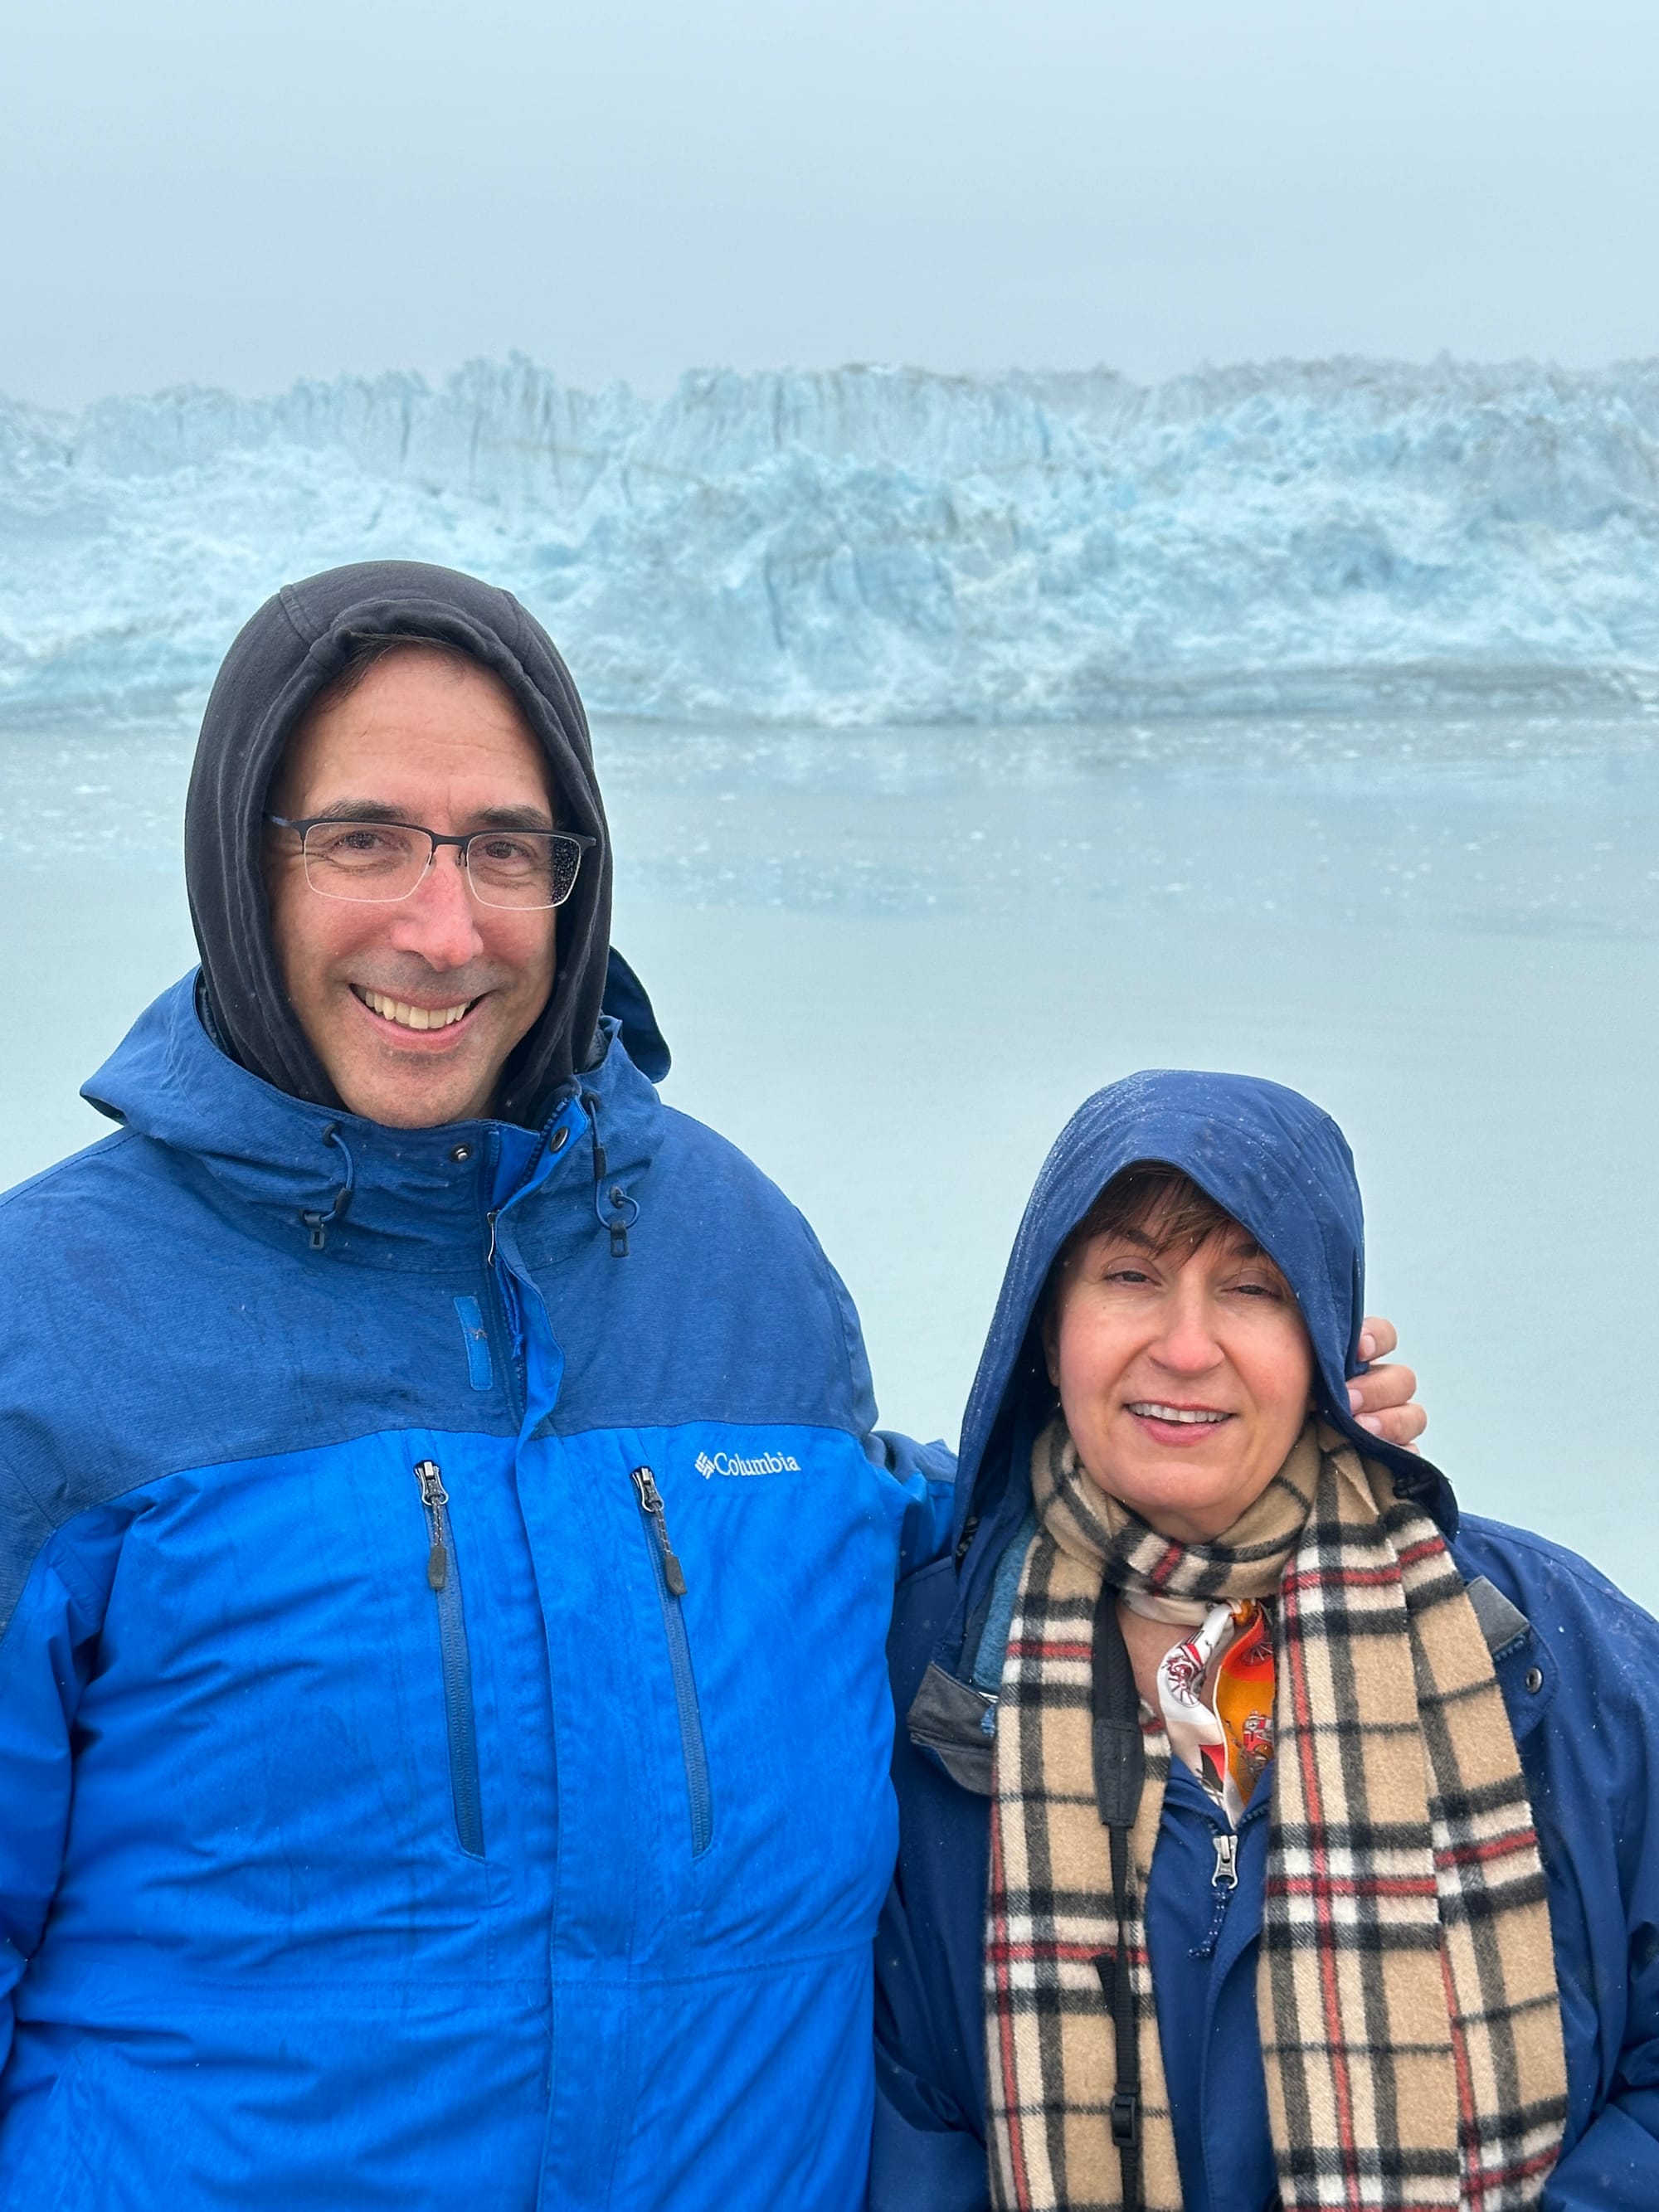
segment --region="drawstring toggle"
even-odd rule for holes
[[[355,1163],[337,1123],[331,1123],[323,1131],[323,1141],[337,1147],[344,1161],[344,1180],[336,1189],[327,1209],[303,1209],[301,1213],[301,1223],[309,1232],[309,1249],[319,1253],[326,1248],[328,1228],[344,1219],[349,1211],[355,1189]]]

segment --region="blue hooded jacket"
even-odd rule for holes
[[[896,1845],[884,1639],[904,1543],[935,1545],[933,1490],[911,1454],[878,1437],[855,1315],[804,1220],[738,1152],[659,1100],[616,1035],[538,1131],[500,1121],[394,1130],[285,1094],[237,1065],[208,1037],[189,978],[150,1009],[88,1091],[125,1126],[0,1203],[0,2203],[9,2212],[278,2212],[376,2206],[854,2212],[864,2193],[872,2103],[871,1944]]]
[[[1363,1215],[1349,1147],[1330,1118],[1292,1091],[1244,1076],[1153,1071],[1110,1086],[1086,1102],[1060,1136],[1040,1174],[1018,1235],[963,1424],[953,1555],[921,1568],[901,1586],[890,1654],[901,1729],[893,1766],[901,1808],[901,1858],[878,1939],[878,2097],[871,2212],[976,2212],[989,2203],[985,2149],[982,1951],[995,1703],[1018,1567],[1030,1532],[1030,1448],[1054,1404],[1036,1324],[1042,1292],[1061,1245],[1105,1183],[1132,1162],[1158,1160],[1182,1170],[1253,1234],[1291,1282],[1313,1343],[1321,1412],[1419,1498],[1447,1536],[1491,1649],[1528,1782],[1547,1875],[1569,2071],[1570,2114],[1564,2154],[1541,2198],[1549,2212],[1652,2212],[1659,2197],[1659,1626],[1583,1561],[1536,1536],[1459,1513],[1438,1470],[1358,1429],[1346,1407],[1364,1306]],[[1277,2191],[1255,2011],[1270,1792],[1258,1791],[1237,1833],[1236,1869],[1217,1846],[1225,1824],[1178,1761],[1172,1767],[1146,1910],[1186,2212],[1266,2212]]]

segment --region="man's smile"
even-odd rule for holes
[[[354,995],[370,1011],[383,1020],[418,1032],[449,1028],[463,1020],[481,1000],[477,996],[443,1007],[427,1007],[404,1001],[364,986],[350,985]]]

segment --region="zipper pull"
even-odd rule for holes
[[[671,1594],[677,1598],[684,1598],[688,1586],[681,1564],[672,1547],[666,1526],[665,1506],[652,1470],[646,1465],[631,1471],[631,1478],[638,1495],[641,1510],[649,1521],[659,1548],[666,1585]]]
[[[1235,1832],[1216,1832],[1213,1838],[1215,1865],[1212,1879],[1213,1887],[1219,1891],[1230,1891],[1237,1887],[1237,1838]]]
[[[433,1592],[441,1591],[447,1583],[447,1558],[440,1513],[449,1500],[437,1462],[425,1459],[416,1464],[414,1471],[419,1484],[422,1504],[428,1512],[432,1534],[428,1565],[428,1582]]]

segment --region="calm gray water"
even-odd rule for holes
[[[1296,1085],[1334,1112],[1352,1140],[1368,1200],[1373,1304],[1397,1320],[1431,1413],[1431,1447],[1470,1506],[1539,1528],[1583,1549],[1650,1603],[1659,1602],[1659,1518],[1644,1389],[1655,1368],[1655,977],[1659,967],[1659,724],[1543,717],[1486,721],[1247,720],[1083,730],[720,733],[626,725],[598,734],[619,854],[617,940],[647,981],[677,1055],[666,1096],[732,1135],[803,1204],[861,1305],[885,1420],[953,1436],[1022,1201],[1052,1135],[1086,1091],[1139,1066],[1182,1064],[1249,1069]],[[27,1173],[99,1133],[74,1091],[143,1004],[191,957],[176,848],[189,732],[176,724],[115,731],[71,723],[0,730],[0,897],[16,1048],[0,1109],[0,1172]]]

